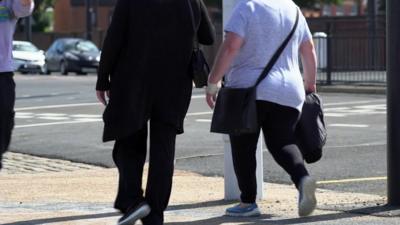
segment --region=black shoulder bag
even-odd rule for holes
[[[229,134],[236,134],[234,135],[249,133],[253,133],[257,132],[259,126],[258,123],[256,103],[256,89],[259,84],[268,74],[278,59],[292,37],[297,27],[299,18],[299,12],[297,9],[296,21],[290,33],[275,53],[260,75],[258,79],[254,85],[248,88],[236,88],[224,87],[219,90],[211,125],[211,132]]]
[[[193,10],[192,7],[190,0],[187,0],[190,10],[192,25],[194,32],[195,37],[194,42],[194,47],[192,53],[190,64],[190,72],[191,74],[196,88],[201,88],[205,86],[207,86],[208,76],[210,71],[209,66],[204,56],[204,52],[200,49],[200,45],[198,40],[197,31],[195,23]]]

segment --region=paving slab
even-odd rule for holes
[[[165,224],[174,225],[209,225],[296,224],[355,224],[400,225],[399,209],[386,206],[386,198],[382,196],[356,193],[342,192],[321,189],[317,190],[318,207],[312,216],[301,218],[297,217],[297,192],[293,185],[285,185],[268,183],[264,184],[265,199],[258,202],[262,213],[262,217],[239,219],[224,216],[224,210],[236,202],[223,200],[224,194],[224,181],[222,177],[209,177],[190,172],[175,170],[173,189],[170,204],[165,214]],[[117,189],[117,170],[93,167],[71,171],[23,173],[0,172],[0,225],[32,225],[37,224],[64,225],[115,224],[121,215],[112,208],[113,202]]]
[[[384,211],[386,208],[379,206],[384,204],[385,198],[379,196],[349,193],[343,193],[318,189],[317,196],[319,201],[318,208],[312,217],[304,218],[297,218],[297,192],[292,185],[265,184],[266,199],[258,203],[264,215],[260,218],[244,219],[231,218],[223,216],[224,209],[233,204],[233,201],[223,201],[223,177],[206,177],[196,174],[183,171],[175,171],[174,184],[170,206],[166,213],[166,224],[288,224],[301,223],[312,224],[344,224],[344,222],[338,223],[338,220],[364,221],[366,216],[372,221],[381,222],[387,220],[394,220],[399,221],[400,217],[377,217],[358,210],[375,208],[374,212]],[[95,169],[80,171],[9,175],[0,175],[0,218],[1,224],[114,224],[120,215],[112,209],[112,204],[116,191],[117,179],[117,171],[113,169]],[[350,209],[348,205],[353,205],[355,209]]]

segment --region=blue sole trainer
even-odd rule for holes
[[[253,217],[260,216],[261,213],[260,212],[258,207],[256,203],[254,203],[246,207],[241,207],[241,205],[239,204],[233,207],[226,209],[226,214],[227,216],[238,217]]]

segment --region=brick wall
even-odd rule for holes
[[[59,33],[78,33],[86,31],[86,9],[85,5],[71,6],[71,0],[56,0],[54,8],[54,32]],[[97,7],[93,0],[93,9],[97,12],[97,24],[94,25],[93,30],[103,31],[107,29],[110,21],[110,17],[114,6],[106,6],[98,5]]]

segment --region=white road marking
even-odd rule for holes
[[[20,119],[29,119],[34,118],[34,116],[24,115],[17,115],[16,113],[15,118]]]
[[[325,106],[329,106],[344,105],[348,105],[363,104],[367,104],[375,102],[386,102],[386,99],[382,99],[378,100],[374,100],[358,101],[342,102],[332,103],[328,103],[322,104]]]
[[[103,121],[102,119],[94,118],[79,118],[74,120],[77,120],[75,121],[90,122],[103,122]]]
[[[345,127],[360,128],[365,128],[369,127],[369,125],[363,124],[330,124],[327,126],[334,127]]]
[[[201,98],[205,99],[205,95],[192,95],[192,97],[190,98],[195,99],[201,99]]]
[[[101,103],[79,103],[75,104],[68,104],[52,105],[38,106],[32,107],[28,107],[16,108],[15,111],[19,111],[34,110],[46,109],[59,108],[75,107],[86,106],[101,105]],[[205,95],[193,95],[192,98],[193,99],[205,98]]]
[[[209,115],[214,113],[211,111],[207,112],[203,112],[193,113],[187,113],[186,117],[187,116],[192,116],[205,115]]]
[[[355,106],[341,107],[325,108],[324,110],[325,114],[324,115],[328,117],[344,117],[349,116],[368,115],[373,115],[380,114],[385,115],[387,111],[386,109],[386,105],[384,104],[376,104],[374,105],[361,105]]]
[[[371,109],[377,109],[386,110],[387,108],[386,104],[376,104],[374,105],[367,105],[353,106],[356,108]]]
[[[38,119],[49,120],[67,120],[71,119],[69,117],[55,116],[41,116],[37,117]]]
[[[339,111],[345,110],[349,110],[352,108],[348,107],[337,107],[333,108],[324,108],[324,112],[338,111],[341,110]]]
[[[47,109],[60,108],[75,107],[86,106],[101,105],[101,103],[81,103],[77,104],[71,104],[53,105],[40,106],[34,107],[30,107],[16,108],[15,111],[21,111],[34,110]]]
[[[25,116],[29,115],[33,115],[33,113],[29,112],[16,112],[16,115],[27,115]]]
[[[71,124],[87,123],[92,122],[99,122],[97,121],[64,121],[62,122],[45,123],[32,124],[24,125],[19,125],[15,126],[16,130],[18,128],[24,128],[35,127],[50,126],[54,125]]]
[[[198,122],[209,123],[213,120],[209,119],[196,119],[195,121]]]
[[[346,183],[357,182],[374,181],[387,180],[387,177],[368,177],[364,178],[360,178],[346,179],[334,180],[318,181],[317,184],[329,184]]]
[[[344,145],[330,146],[326,146],[326,148],[345,148],[362,147],[379,146],[383,146],[387,144],[386,142],[373,142],[371,143],[356,144],[350,145]]]
[[[36,123],[24,125],[17,125],[16,128],[32,127],[45,126],[55,125],[70,124],[80,123],[95,122],[102,122],[102,115],[90,114],[76,114],[70,115],[63,113],[39,113],[37,114],[29,112],[17,112],[15,118],[20,119],[35,119],[59,121],[61,122],[40,123]]]
[[[80,103],[76,104],[71,104],[49,105],[33,107],[16,108],[16,118],[21,119],[31,119],[35,118],[53,120],[69,120],[65,123],[90,122],[101,122],[102,115],[90,114],[77,114],[69,115],[62,113],[47,113],[35,114],[31,112],[20,112],[23,111],[34,110],[49,109],[73,107],[80,107],[102,105],[99,103]],[[387,100],[380,99],[382,100],[362,101],[331,103],[325,104],[325,106],[338,106],[340,107],[325,108],[325,117],[345,117],[351,115],[355,115],[364,114],[368,115],[373,114],[386,114],[386,104],[378,104]],[[369,125],[361,124],[331,124],[328,126],[337,127],[349,127],[364,128],[369,127]],[[193,116],[212,115],[213,111],[206,111],[204,112],[199,112],[187,113],[187,117]],[[208,123],[212,121],[209,119],[197,119],[196,122],[201,122]],[[192,98],[195,99],[204,98],[206,95],[193,95]],[[351,105],[354,104],[369,104],[371,105],[348,106],[339,106],[342,105]],[[46,126],[51,125],[57,125],[61,123],[46,123]],[[372,105],[369,103],[378,103]],[[21,125],[25,127],[30,125]],[[38,124],[42,126],[42,122]],[[31,125],[35,126],[35,124]]]
[[[67,115],[68,114],[60,113],[39,113],[41,114],[36,114],[36,116],[49,117],[62,117]]]
[[[74,114],[76,115],[72,115],[69,117],[78,118],[101,118],[102,116],[103,115],[95,114]]]
[[[344,117],[346,116],[342,113],[324,113],[324,117]]]

